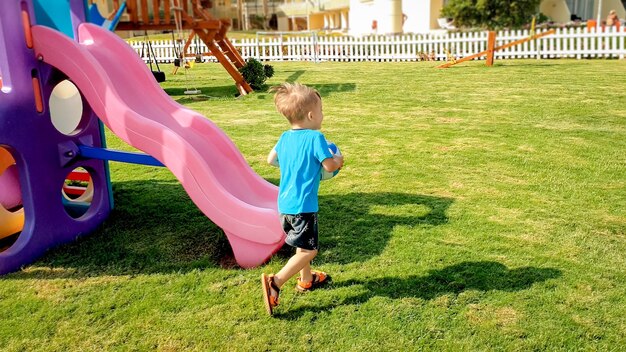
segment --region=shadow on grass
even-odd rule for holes
[[[190,102],[197,101],[199,100],[193,100],[193,97],[200,98],[207,100],[219,98],[222,99],[224,98],[235,99],[238,94],[238,92],[234,84],[227,86],[206,86],[202,87],[190,85],[187,89],[187,87],[165,88],[164,91],[171,97],[179,103],[184,104]],[[200,90],[202,94],[194,95],[185,95],[184,91],[194,88]]]
[[[7,278],[23,279],[30,278],[51,279],[65,277],[186,272],[196,269],[233,267],[233,257],[230,245],[222,231],[197,208],[176,180],[146,180],[113,183],[116,206],[108,220],[95,232],[72,243],[53,249],[27,270],[11,274]],[[324,196],[320,198],[320,235],[322,250],[318,260],[327,263],[341,263],[362,262],[382,253],[392,235],[395,226],[436,226],[447,222],[446,210],[453,200],[446,198],[398,193],[352,193],[335,196]],[[280,256],[288,257],[292,254],[291,250],[278,252]],[[391,215],[383,213],[393,211],[399,207],[402,211]]]
[[[392,299],[411,298],[420,298],[426,300],[431,300],[447,294],[453,294],[457,295],[464,291],[475,290],[486,292],[494,290],[509,292],[519,291],[530,288],[533,284],[562,276],[561,270],[550,268],[525,267],[510,269],[500,263],[492,261],[480,261],[476,262],[464,262],[436,270],[432,270],[425,276],[388,277],[360,280],[350,280],[331,283],[329,288],[336,288],[362,286],[362,290],[354,289],[361,294],[349,296],[342,300],[329,305],[306,306],[290,310],[284,313],[279,313],[274,316],[286,319],[300,319],[305,312],[320,312],[329,310],[339,306],[362,304],[375,297],[387,297]]]
[[[320,241],[321,249],[317,261],[343,264],[366,261],[382,253],[392,235],[394,228],[398,226],[427,228],[448,223],[446,211],[454,200],[450,198],[421,195],[406,193],[388,193],[353,193],[338,195],[328,195],[320,197],[320,211],[319,215]]]
[[[515,62],[513,61],[509,62],[499,61],[497,59],[493,66],[490,67],[483,64],[476,62],[472,64],[466,64],[462,63],[449,68],[456,69],[474,69],[492,71],[496,71],[501,69],[524,68],[536,68],[558,66],[563,66],[562,64],[546,62],[523,62],[519,61]]]
[[[331,95],[339,93],[352,92],[356,90],[356,84],[352,83],[326,84],[322,84],[306,83],[306,85],[315,89],[319,92],[322,98],[327,97]],[[266,90],[256,92],[259,99],[265,99],[268,95],[273,97],[273,94],[266,91],[271,87],[269,85]],[[288,78],[287,82],[294,83]]]
[[[210,221],[194,204],[179,183],[174,180],[142,180],[144,181],[113,182],[113,189],[115,200],[115,208],[109,217],[97,231],[66,245],[53,249],[27,270],[8,275],[17,279],[28,278],[51,279],[55,278],[110,275],[126,275],[181,272],[220,266],[219,260],[231,250],[228,242],[220,228]]]
[[[315,89],[319,92],[322,97],[326,97],[336,93],[352,92],[356,90],[356,84],[352,83],[328,84],[321,84],[307,83],[307,85]]]
[[[351,92],[356,90],[356,84],[352,83],[326,84],[305,83],[309,86],[319,91],[322,97],[328,96],[334,93]],[[285,79],[285,82],[294,83],[307,71],[303,70],[296,70],[294,71],[282,71],[291,73],[290,76]]]
[[[192,87],[186,88],[182,87],[172,88],[164,88],[165,92],[173,99],[180,104],[186,104],[201,101],[205,101],[217,99],[238,99],[239,93],[234,84],[231,86],[223,86],[217,87],[213,86],[207,87]],[[326,97],[337,93],[352,92],[356,90],[356,84],[352,83],[341,83],[337,84],[306,84],[319,91],[322,97]],[[265,89],[259,90],[254,92],[258,99],[265,99],[268,94],[269,85]],[[199,89],[202,93],[195,95],[185,95],[185,91],[193,88]],[[292,82],[290,76],[287,81]]]
[[[292,83],[296,82],[298,78],[304,74],[306,72],[303,70],[299,70],[295,71],[283,71],[286,72],[293,72],[286,80],[286,82]]]

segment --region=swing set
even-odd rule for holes
[[[188,51],[188,44],[183,49],[182,44],[184,40],[184,36],[182,26],[182,16],[179,16],[179,12],[175,12],[175,17],[176,30],[172,32],[172,36],[175,56],[174,63],[174,67],[171,74],[175,75],[180,67],[184,67],[185,75],[185,88],[184,94],[191,95],[199,94],[202,92],[194,87],[190,88],[189,81],[194,82],[190,68],[193,68],[194,62],[189,60],[188,55],[184,54]],[[190,40],[196,35],[192,30],[189,39]],[[173,8],[179,11],[183,8]]]
[[[177,60],[182,67],[193,65],[186,59],[190,56],[197,57],[197,54],[185,54],[196,36],[206,45],[210,52],[226,70],[233,79],[240,94],[245,95],[253,91],[238,69],[244,66],[245,62],[237,50],[227,37],[226,34],[231,25],[230,19],[214,19],[207,10],[211,5],[209,0],[126,0],[126,7],[127,19],[121,20],[117,26],[117,30],[127,30],[131,31],[142,30],[170,30],[177,33],[178,37],[175,41]],[[183,33],[187,30],[191,30],[190,34],[185,41]],[[113,0],[114,7],[119,7],[119,0]]]

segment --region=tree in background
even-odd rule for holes
[[[441,13],[444,17],[453,18],[455,27],[478,27],[491,29],[506,28],[519,28],[531,22],[532,16],[538,12],[538,7],[541,0],[448,0]]]

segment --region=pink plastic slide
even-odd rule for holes
[[[280,223],[276,204],[278,189],[252,170],[234,144],[222,130],[205,117],[175,102],[161,89],[144,63],[128,44],[111,32],[91,24],[85,23],[78,28],[79,44],[58,31],[42,26],[33,26],[34,50],[41,59],[66,74],[79,89],[98,116],[110,130],[130,145],[158,159],[177,177],[192,200],[206,216],[223,229],[229,240],[238,264],[246,269],[263,263],[283,245],[285,236]]]

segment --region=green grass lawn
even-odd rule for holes
[[[259,281],[260,274],[278,271],[291,255],[289,250],[281,251],[262,267],[245,271],[235,266],[225,235],[196,208],[175,178],[167,169],[111,163],[116,209],[96,233],[54,250],[37,262],[0,279],[0,351],[40,350],[293,351],[500,350],[504,351],[553,350],[624,350],[626,341],[626,115],[625,60],[554,61],[499,61],[490,69],[477,62],[438,71],[433,63],[273,63],[277,74],[268,83],[296,81],[316,87],[323,97],[325,116],[323,132],[341,148],[347,163],[338,176],[320,186],[320,253],[313,266],[331,273],[333,284],[305,295],[293,291],[294,280],[286,284],[276,316],[266,316]],[[202,113],[226,131],[256,172],[276,184],[280,172],[265,163],[265,157],[287,124],[274,110],[272,95],[261,91],[238,99],[230,77],[220,65],[207,63],[196,65],[191,75],[169,75],[163,86],[174,99]],[[203,90],[201,96],[184,96],[181,91],[192,85]],[[109,148],[131,149],[109,133]]]

